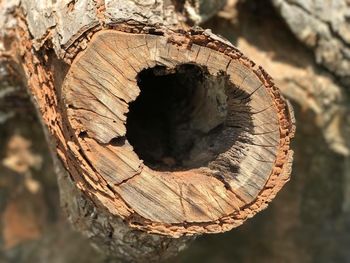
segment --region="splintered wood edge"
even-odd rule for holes
[[[290,149],[290,140],[294,135],[295,128],[293,110],[265,71],[250,60],[228,42],[206,31],[177,32],[166,30],[158,30],[156,35],[140,32],[136,34],[122,32],[115,30],[103,30],[94,34],[85,51],[80,52],[73,62],[62,86],[62,92],[66,110],[65,118],[69,125],[67,134],[61,135],[66,137],[68,148],[61,147],[58,152],[79,189],[100,207],[106,209],[113,215],[121,216],[131,227],[152,233],[156,233],[176,237],[204,233],[217,233],[227,231],[242,224],[246,220],[265,208],[289,179],[293,153]],[[269,138],[265,137],[263,129],[250,134],[254,143],[274,142],[273,136],[277,136],[276,145],[271,145],[273,161],[268,173],[263,175],[261,180],[254,175],[263,166],[248,168],[254,157],[249,151],[260,145],[248,145],[243,157],[237,161],[245,161],[243,174],[228,174],[215,160],[207,167],[181,172],[162,173],[151,169],[143,164],[127,141],[121,146],[110,145],[111,139],[125,136],[125,126],[128,104],[136,99],[139,93],[135,77],[142,69],[162,65],[172,68],[185,63],[194,63],[206,67],[212,76],[224,72],[230,77],[230,81],[252,97],[249,106],[254,112],[275,118],[277,129]],[[259,124],[259,118],[254,116],[253,121],[258,130],[264,123]],[[103,112],[95,111],[104,104]],[[259,179],[254,189],[249,186]],[[230,102],[237,103],[237,97]],[[117,89],[118,85],[126,88]],[[224,175],[216,174],[225,171]],[[227,160],[224,155],[222,162]]]

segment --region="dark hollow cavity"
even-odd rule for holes
[[[226,124],[228,113],[228,90],[233,87],[227,76],[222,74],[215,76],[210,75],[206,68],[191,64],[178,65],[175,69],[170,69],[163,66],[159,66],[141,71],[138,75],[137,80],[141,92],[135,101],[129,104],[129,112],[127,116],[127,132],[126,137],[138,155],[146,165],[155,170],[165,171],[184,170],[206,166],[220,154],[228,150],[234,142]]]

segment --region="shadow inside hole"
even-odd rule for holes
[[[247,104],[249,100],[248,94],[238,88],[231,83],[228,76],[224,74],[211,76],[206,68],[193,64],[182,64],[173,69],[160,66],[143,70],[138,75],[137,79],[141,92],[135,101],[129,104],[129,112],[127,116],[127,132],[126,137],[140,158],[146,165],[155,170],[163,171],[186,170],[206,166],[220,154],[230,149],[237,140],[247,140],[239,135],[244,131],[251,129],[251,118]],[[247,120],[239,123],[235,123],[234,113],[235,103],[240,105],[240,120]]]

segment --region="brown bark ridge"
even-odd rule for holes
[[[2,51],[3,57],[12,56],[22,67],[26,77],[28,89],[32,95],[42,118],[55,142],[53,146],[68,174],[57,163],[62,203],[69,213],[71,221],[105,250],[131,261],[153,260],[166,257],[182,249],[190,236],[206,233],[220,233],[241,225],[246,220],[265,208],[289,179],[292,159],[290,140],[294,134],[294,118],[292,108],[279,92],[269,75],[227,41],[213,34],[209,30],[180,28],[179,16],[174,12],[175,8],[160,1],[148,1],[140,5],[137,1],[115,1],[100,2],[88,1],[38,4],[32,1],[1,1],[3,17]]]

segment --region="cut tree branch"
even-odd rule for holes
[[[141,4],[136,1],[91,1],[44,3],[24,1],[1,2],[3,15],[2,49],[21,67],[28,88],[53,141],[53,147],[61,162],[56,162],[62,203],[75,227],[88,235],[97,246],[107,253],[128,261],[157,261],[176,254],[195,236],[205,233],[222,233],[240,225],[265,207],[289,179],[292,160],[290,141],[294,134],[294,118],[292,108],[279,92],[268,74],[227,41],[206,30],[184,26],[175,7],[160,1],[147,1]]]

